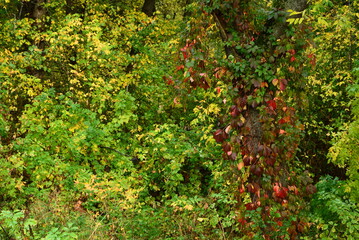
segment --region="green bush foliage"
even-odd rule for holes
[[[352,103],[352,108],[353,120],[346,125],[343,131],[338,133],[338,135],[334,138],[333,145],[329,150],[328,156],[330,161],[342,168],[346,168],[346,173],[348,177],[348,183],[346,186],[346,191],[350,193],[353,201],[359,203],[359,165],[358,161],[359,157],[359,96],[359,85],[357,84],[352,86],[350,91],[353,98]]]
[[[346,183],[330,176],[324,176],[317,184],[317,192],[311,201],[311,210],[309,215],[312,219],[311,233],[311,237],[303,239],[310,239],[314,238],[319,239],[357,239],[359,236],[359,213],[357,203],[349,199],[348,195],[345,190]]]
[[[354,99],[354,94],[358,80],[357,73],[354,72],[358,65],[359,47],[357,39],[358,37],[358,19],[356,15],[359,8],[357,0],[347,4],[337,1],[332,1],[322,0],[320,1],[314,1],[310,8],[311,10],[310,19],[313,23],[313,31],[316,35],[313,38],[313,42],[308,57],[313,65],[313,71],[309,74],[306,86],[306,95],[304,103],[307,107],[303,108],[305,113],[302,120],[306,127],[305,136],[301,144],[301,158],[319,175],[331,174],[342,178],[345,177],[345,171],[338,168],[335,163],[328,164],[327,154],[329,149],[336,140],[335,135],[340,131],[352,120],[353,113],[351,111],[352,103]]]

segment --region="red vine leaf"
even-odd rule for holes
[[[213,135],[213,136],[217,143],[220,143],[224,141],[228,136],[222,129],[218,129]]]
[[[237,106],[236,105],[232,105],[230,109],[230,113],[232,117],[237,117],[240,113],[240,112]]]
[[[280,90],[283,91],[286,89],[287,83],[288,83],[286,79],[280,79]]]
[[[272,110],[276,110],[277,106],[275,101],[274,100],[270,100],[268,101],[267,102],[267,103],[270,109]]]
[[[177,66],[176,69],[178,71],[182,69],[184,69],[184,65],[179,65],[181,66]]]

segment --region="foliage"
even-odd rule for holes
[[[179,86],[195,91],[198,87],[208,91],[217,91],[218,99],[219,125],[213,135],[217,143],[222,145],[224,165],[228,170],[228,180],[232,186],[232,190],[239,202],[237,220],[242,226],[240,236],[250,238],[293,237],[304,232],[307,223],[301,218],[299,206],[305,207],[304,198],[315,191],[308,174],[302,172],[294,158],[300,136],[301,125],[297,120],[294,106],[298,103],[298,89],[303,87],[303,77],[310,69],[307,64],[308,59],[302,50],[310,44],[306,37],[306,26],[301,24],[295,28],[292,24],[284,30],[280,29],[285,25],[287,13],[279,9],[275,9],[263,2],[251,2],[241,3],[232,0],[225,3],[215,1],[211,2],[203,2],[197,17],[192,19],[189,34],[182,50],[182,63],[176,68],[182,72],[185,80]],[[211,48],[212,30],[213,26],[217,27],[223,42],[223,52],[216,52]]]
[[[311,210],[309,215],[312,219],[312,225],[309,237],[320,239],[357,239],[359,236],[359,223],[358,221],[359,213],[356,202],[351,201],[345,191],[345,182],[329,176],[325,176],[316,184],[318,191],[313,197],[311,201]],[[307,240],[312,238],[303,238]]]
[[[9,211],[2,211],[0,214],[0,219],[3,223],[2,228],[2,235],[0,235],[6,239],[27,239],[25,238],[48,240],[60,239],[64,239],[71,240],[78,239],[76,232],[78,228],[71,225],[73,224],[68,224],[67,226],[57,227],[53,227],[47,232],[40,231],[34,233],[35,226],[37,225],[37,220],[30,218],[26,219],[23,212],[18,210],[13,212]]]
[[[315,64],[313,71],[308,77],[306,88],[307,101],[303,121],[306,127],[306,134],[301,144],[301,155],[303,160],[312,167],[315,172],[319,175],[329,174],[338,176],[342,178],[345,177],[345,171],[342,171],[332,164],[328,164],[327,154],[336,134],[340,130],[351,121],[352,115],[350,111],[354,97],[350,93],[351,89],[355,89],[355,84],[357,84],[357,77],[353,71],[357,66],[358,52],[359,46],[356,40],[358,37],[358,18],[356,14],[358,9],[358,2],[354,1],[346,3],[338,1],[314,1],[308,16],[312,24],[315,35],[308,57],[311,56],[311,62]]]
[[[359,92],[358,85],[354,85],[351,90],[353,94],[352,111],[354,117],[352,121],[348,125],[346,129],[338,134],[334,139],[334,144],[329,150],[328,154],[330,161],[334,163],[340,167],[346,169],[346,173],[349,178],[346,187],[346,191],[349,192],[354,202],[359,202],[359,193],[358,189],[359,185],[359,172],[358,174],[359,167],[357,159],[359,159],[359,152],[358,148],[359,142]]]
[[[156,1],[157,12],[150,18],[140,11],[143,1],[81,0],[42,0],[8,1],[0,1],[0,200],[0,237],[7,239],[282,239],[325,235],[325,226],[331,227],[343,220],[343,213],[354,210],[335,235],[342,238],[355,230],[355,206],[357,177],[355,156],[357,116],[356,87],[353,83],[357,65],[347,66],[342,52],[349,51],[351,42],[334,34],[355,34],[354,11],[344,6],[336,10],[330,7],[327,0],[313,5],[311,14],[296,6],[288,13],[287,1]],[[321,141],[330,142],[321,135],[346,123],[330,153],[331,161],[347,168],[351,179],[346,186],[352,197],[349,201],[342,187],[336,193],[318,183],[320,191],[311,202],[322,204],[323,210],[307,212],[309,197],[315,190],[311,176],[297,151],[303,135],[301,119],[308,128],[308,145]],[[316,124],[324,117],[318,109],[321,98],[327,103],[339,103],[333,109],[333,129]],[[327,75],[330,56],[340,60],[344,69],[333,69],[336,78]],[[332,23],[324,12],[328,9],[339,16]],[[324,206],[331,201],[338,209],[328,207],[333,215],[326,216]],[[343,45],[334,49],[325,48],[332,39]],[[313,157],[302,142],[302,156]],[[316,58],[319,65],[317,73],[312,74]],[[313,42],[310,32],[319,33]],[[309,220],[322,225],[315,229]],[[313,120],[306,117],[308,112],[313,113]],[[303,88],[309,97],[304,102]],[[351,106],[354,119],[348,115]],[[340,16],[351,16],[341,21]]]
[[[125,229],[129,236],[166,236],[168,228],[157,229],[161,223],[175,230],[178,225],[167,222],[181,219],[183,227],[193,232],[193,224],[204,225],[203,229],[193,235],[206,235],[207,228],[215,228],[218,221],[198,220],[196,216],[201,210],[191,211],[194,222],[187,221],[187,215],[173,214],[179,206],[191,209],[194,202],[183,203],[187,197],[206,196],[223,190],[220,165],[212,160],[219,158],[219,151],[211,138],[210,128],[203,123],[193,121],[194,116],[201,116],[211,122],[212,111],[203,114],[199,111],[191,113],[196,104],[184,106],[174,101],[176,90],[161,78],[174,66],[171,61],[177,41],[178,21],[147,17],[122,1],[115,4],[94,1],[85,5],[83,1],[74,1],[68,6],[63,0],[43,3],[47,13],[40,19],[33,17],[31,11],[31,3],[15,2],[6,5],[6,11],[2,12],[1,41],[1,113],[1,208],[6,209],[21,209],[27,213],[16,219],[10,215],[5,219],[13,219],[18,225],[17,229],[6,225],[6,231],[29,238],[28,229],[20,219],[29,219],[37,221],[32,227],[34,236],[47,239],[66,238],[69,233],[73,238],[122,237],[123,229],[118,229],[116,223],[122,221],[126,223]],[[219,211],[215,202],[200,215],[227,217],[231,209],[224,201]],[[131,222],[141,221],[143,226],[150,227],[152,221],[159,221],[151,230],[133,229]],[[21,5],[24,11],[14,18],[10,11],[16,13]],[[192,97],[202,103],[204,95],[200,93]],[[228,217],[226,227],[234,226],[233,219]],[[82,225],[76,220],[80,216],[86,219]],[[68,224],[72,226],[70,230],[59,227]],[[183,116],[183,110],[192,114],[188,117]],[[222,192],[225,198],[230,198],[227,192]],[[146,217],[148,212],[154,212],[153,216]],[[185,234],[174,232],[173,237]],[[96,226],[92,233],[87,230]],[[218,180],[215,186],[212,179]],[[206,134],[201,133],[207,127]],[[54,217],[43,217],[50,214]]]

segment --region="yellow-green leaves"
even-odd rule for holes
[[[306,10],[299,12],[292,10],[287,10],[288,14],[289,12],[289,17],[286,21],[290,24],[295,24],[293,25],[300,24],[301,24],[305,18],[305,16]],[[298,17],[299,14],[302,17]]]

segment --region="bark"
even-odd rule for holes
[[[285,0],[284,7],[287,11],[288,10],[290,9],[296,11],[301,11],[305,10],[308,6],[307,0],[287,0],[286,2]]]
[[[36,0],[32,1],[22,1],[19,7],[18,17],[21,18],[27,18],[25,17],[31,18],[35,20],[41,20],[34,23],[34,24],[40,31],[44,31],[45,27],[43,20],[46,15],[46,10],[43,6],[46,0]],[[18,123],[21,115],[25,107],[29,102],[28,98],[22,95],[21,95],[15,100],[17,101],[16,106],[18,106],[16,110],[11,111],[12,119],[14,123]],[[33,75],[34,77],[42,79],[44,74],[44,70],[37,69],[32,66],[26,68],[28,74]],[[12,129],[10,129],[11,137],[16,131],[17,124],[12,124]],[[44,41],[36,44],[40,49],[44,49],[45,45]]]
[[[72,0],[66,0],[66,3],[65,10],[67,14],[71,14],[80,13],[81,15],[85,14],[86,8],[85,6],[86,2],[84,3],[78,2],[80,1]]]
[[[155,11],[156,11],[155,6],[155,4],[156,0],[145,0],[145,1],[142,8],[142,12],[144,12],[147,16],[152,17]]]
[[[39,20],[43,19],[46,13],[46,9],[43,6],[43,5],[45,2],[45,0],[38,0],[35,2],[34,9],[32,16],[35,19],[41,19]]]
[[[36,0],[32,1],[21,1],[21,3],[19,6],[19,14],[18,14],[20,19],[22,18],[29,17],[35,19],[40,19],[44,17],[46,12],[46,11],[43,7],[44,2],[45,4],[45,0]]]
[[[278,7],[280,9],[284,9],[285,11],[289,10],[293,10],[299,12],[300,12],[306,9],[308,6],[307,0],[287,0],[281,2]],[[283,34],[287,24],[288,23],[284,22],[282,23],[277,23],[276,27],[275,25],[274,28],[274,35],[277,39],[278,38]],[[293,18],[299,17],[301,16],[293,15],[295,16],[290,16]]]

